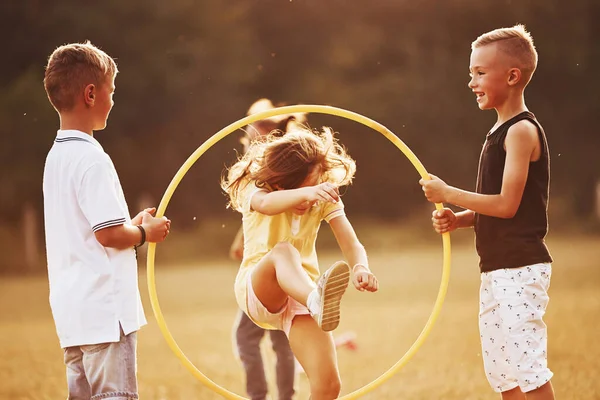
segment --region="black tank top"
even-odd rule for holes
[[[509,128],[516,123],[525,119],[537,126],[539,139],[541,144],[541,154],[539,160],[530,163],[527,180],[517,213],[513,218],[505,219],[476,214],[475,219],[476,246],[480,261],[480,268],[483,273],[504,268],[515,268],[543,262],[553,262],[544,240],[548,230],[547,209],[549,190],[549,171],[550,167],[549,152],[546,137],[543,129],[531,112],[526,111],[519,114],[504,123],[494,131],[488,134],[480,157],[476,191],[481,194],[492,195],[501,194],[502,180],[506,158],[504,144]]]

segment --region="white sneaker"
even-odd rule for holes
[[[334,330],[338,327],[340,319],[340,301],[349,283],[350,275],[350,269],[347,263],[342,261],[338,261],[331,266],[317,281],[317,289],[319,305],[318,312],[311,314],[318,324],[321,329],[326,332]]]

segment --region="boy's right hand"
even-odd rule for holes
[[[434,210],[432,216],[433,227],[436,232],[442,234],[448,232],[452,232],[458,228],[458,218],[452,210],[448,208],[444,208],[441,210]]]
[[[170,232],[170,227],[171,221],[164,216],[160,218],[155,218],[149,213],[143,213],[141,226],[142,225],[146,233],[146,241],[155,243],[162,242]]]

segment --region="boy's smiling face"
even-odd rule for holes
[[[497,44],[493,43],[485,46],[478,47],[472,50],[469,69],[471,78],[468,85],[476,95],[476,100],[480,109],[484,110],[488,109],[492,109],[502,104],[508,97],[510,86],[509,82],[510,72],[510,68],[507,61],[507,56],[500,51]]]

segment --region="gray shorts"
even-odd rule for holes
[[[129,400],[138,399],[136,355],[136,332],[124,335],[122,329],[120,342],[68,347],[64,349],[64,360],[67,370],[68,400],[97,400],[101,399],[122,400]]]

